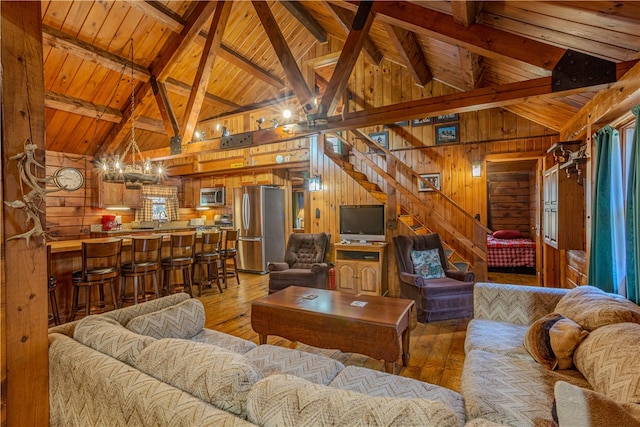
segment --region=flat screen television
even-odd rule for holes
[[[365,242],[378,241],[385,241],[385,205],[341,205],[339,212],[340,229],[340,240]]]

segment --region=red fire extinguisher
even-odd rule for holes
[[[330,268],[329,271],[329,286],[330,290],[334,290],[336,289],[335,280],[335,264],[331,263],[329,263]]]

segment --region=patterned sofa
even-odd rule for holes
[[[324,425],[405,425],[461,426],[465,423],[464,404],[461,395],[451,390],[411,379],[359,367],[346,367],[334,359],[297,350],[268,345],[256,346],[253,342],[204,328],[204,309],[200,301],[182,293],[87,318],[52,328],[49,332],[50,426],[236,426],[251,425],[276,426]]]
[[[465,403],[467,423],[482,419],[485,424],[520,426],[640,426],[640,307],[623,298],[606,293],[587,285],[572,290],[483,283],[476,283],[474,291],[474,317],[467,328],[461,390]]]

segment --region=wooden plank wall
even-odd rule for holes
[[[489,203],[488,210],[488,226],[493,230],[517,230],[529,237],[532,219],[532,211],[531,200],[532,195],[531,178],[534,172],[532,169],[522,169],[521,162],[487,162],[488,199]],[[533,206],[533,214],[535,214],[535,206]]]

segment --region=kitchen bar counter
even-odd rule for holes
[[[80,270],[82,266],[82,242],[96,242],[107,241],[117,237],[123,239],[123,245],[121,259],[121,263],[128,262],[130,259],[131,238],[135,236],[130,233],[123,235],[119,235],[108,238],[82,239],[58,241],[51,241],[47,243],[51,250],[51,272],[52,276],[56,277],[58,285],[56,291],[60,314],[61,321],[65,322],[69,317],[71,304],[71,296],[72,292],[71,277],[73,271]],[[160,235],[163,236],[163,240],[162,257],[169,256],[169,238],[170,234],[179,234],[174,231],[165,228],[162,232],[148,233],[144,234]],[[119,295],[120,286],[119,282],[116,287]],[[198,238],[203,232],[199,231],[196,233]],[[160,283],[163,283],[159,277]]]

